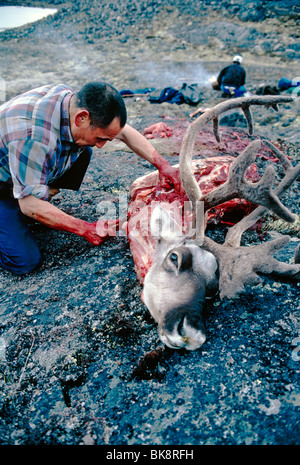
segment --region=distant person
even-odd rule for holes
[[[246,74],[245,69],[241,66],[243,58],[239,55],[235,55],[233,59],[233,63],[230,65],[222,69],[219,75],[216,80],[212,82],[212,86],[214,90],[222,90],[225,97],[239,97],[244,95],[246,91],[245,82],[246,84]]]
[[[41,255],[36,241],[28,226],[28,219],[37,221],[51,228],[67,231],[83,237],[94,245],[100,245],[107,235],[113,235],[118,227],[118,220],[101,220],[91,223],[66,214],[50,202],[53,196],[58,193],[60,188],[78,190],[81,184],[92,155],[92,145],[101,148],[107,142],[116,138],[122,141],[137,154],[158,169],[161,181],[170,183],[177,189],[181,188],[178,170],[174,168],[158,153],[144,136],[126,123],[127,113],[123,99],[117,90],[105,83],[92,82],[87,84],[78,92],[74,92],[71,87],[65,85],[45,86],[29,91],[12,99],[0,106],[0,267],[19,275],[27,274],[41,264]]]

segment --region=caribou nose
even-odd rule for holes
[[[188,320],[187,315],[183,315],[173,327],[173,330],[171,331],[165,327],[160,329],[160,338],[162,342],[166,345],[171,348],[176,349],[184,348],[188,350],[195,350],[201,347],[205,341],[206,337],[204,327],[202,320],[198,321],[196,325],[191,324]]]

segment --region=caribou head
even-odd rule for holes
[[[191,351],[204,343],[206,338],[204,325],[201,317],[202,311],[207,295],[217,289],[217,261],[213,254],[201,248],[192,240],[187,237],[182,237],[182,232],[176,228],[176,223],[167,211],[160,206],[156,206],[151,217],[151,234],[157,239],[156,252],[156,257],[145,278],[143,296],[145,304],[154,318],[158,323],[161,340],[169,347],[176,348],[184,346]]]
[[[257,284],[260,280],[258,274],[273,274],[300,279],[300,265],[281,262],[272,257],[276,251],[286,245],[290,236],[284,236],[256,246],[240,247],[241,236],[244,232],[270,211],[289,222],[294,222],[296,217],[278,199],[300,175],[300,164],[294,167],[288,158],[272,144],[266,141],[276,154],[285,172],[283,179],[273,190],[275,179],[275,169],[269,164],[260,180],[254,183],[248,182],[245,177],[246,170],[254,162],[260,146],[260,140],[253,141],[235,160],[230,168],[227,181],[212,191],[204,195],[195,179],[192,170],[192,154],[196,136],[206,123],[212,121],[216,140],[220,141],[218,123],[220,113],[235,108],[241,108],[247,120],[249,133],[253,134],[253,126],[250,105],[271,105],[276,111],[278,103],[292,101],[292,97],[273,96],[261,97],[253,96],[225,101],[206,111],[190,125],[184,136],[179,163],[180,174],[183,186],[193,206],[193,228],[187,235],[183,235],[182,230],[170,213],[160,206],[154,208],[151,219],[151,234],[156,237],[155,259],[144,280],[143,301],[158,324],[160,337],[167,346],[174,348],[198,349],[206,339],[202,313],[206,297],[217,290],[221,299],[234,297],[243,291],[246,284]],[[245,199],[258,205],[251,213],[229,229],[224,243],[220,244],[205,236],[205,222],[202,213],[233,198]]]

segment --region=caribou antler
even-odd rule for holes
[[[191,169],[193,153],[196,138],[201,129],[203,129],[208,122],[213,121],[213,127],[215,136],[217,141],[220,142],[219,127],[219,116],[225,112],[237,108],[241,108],[245,115],[247,121],[249,134],[253,135],[253,122],[250,109],[250,105],[261,105],[270,106],[277,111],[277,104],[280,103],[292,102],[294,97],[288,96],[252,96],[250,97],[244,97],[228,100],[217,105],[211,109],[207,109],[204,113],[191,123],[184,136],[180,156],[180,174],[183,185],[189,190],[187,192],[192,202],[199,200],[202,195],[199,187],[192,173]]]
[[[260,279],[257,273],[268,274],[274,273],[280,276],[295,278],[300,279],[300,265],[294,264],[289,264],[276,260],[273,256],[276,251],[286,246],[290,239],[287,235],[256,246],[244,247],[232,247],[227,244],[218,244],[206,236],[204,239],[203,247],[211,252],[216,256],[219,266],[219,282],[220,298],[233,298],[244,290],[244,286],[258,284]]]
[[[248,167],[255,161],[256,155],[261,145],[259,140],[251,143],[240,155],[235,161],[230,168],[227,181],[221,186],[205,196],[201,196],[199,200],[203,200],[207,209],[234,198],[243,198],[252,202],[266,207],[271,210],[286,221],[291,222],[295,222],[295,217],[279,200],[272,190],[275,179],[275,169],[270,165],[268,166],[259,182],[253,184],[245,180],[245,174]]]
[[[206,111],[192,123],[185,134],[180,155],[180,160],[179,164],[182,183],[193,206],[194,216],[193,227],[197,226],[196,215],[198,202],[204,202],[205,211],[213,207],[233,198],[244,198],[260,206],[230,229],[223,245],[221,245],[204,236],[204,227],[200,225],[196,237],[197,242],[216,256],[219,264],[220,277],[219,284],[221,298],[234,296],[241,292],[246,284],[256,284],[259,280],[258,273],[268,274],[273,273],[290,277],[300,278],[300,264],[289,265],[272,258],[275,252],[286,245],[289,240],[288,236],[255,246],[249,247],[240,247],[241,234],[270,210],[288,222],[294,222],[296,218],[280,201],[278,197],[282,195],[300,175],[300,163],[295,168],[285,155],[269,142],[264,141],[277,155],[286,173],[283,179],[276,189],[272,190],[275,179],[275,171],[272,166],[268,166],[259,182],[250,184],[245,178],[246,169],[254,162],[261,141],[254,141],[240,154],[231,166],[227,180],[224,184],[208,194],[203,196],[191,170],[192,156],[195,140],[199,132],[209,121],[213,122],[214,133],[218,142],[220,141],[219,128],[219,115],[233,108],[241,108],[247,119],[249,134],[253,134],[253,122],[250,110],[250,105],[264,105],[271,106],[277,111],[277,103],[293,102],[293,97],[271,96],[255,97],[252,97],[234,99],[223,102],[211,109]]]

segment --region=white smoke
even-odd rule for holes
[[[177,62],[172,62],[165,61],[161,62],[147,62],[139,65],[137,69],[131,71],[134,76],[135,74],[136,80],[140,86],[147,87],[161,88],[164,87],[181,87],[184,82],[189,84],[196,83],[200,85],[209,87],[211,85],[209,81],[212,75],[208,73],[200,62],[195,63]]]

